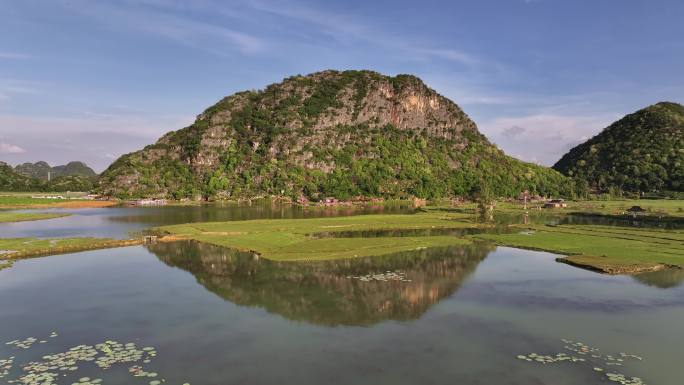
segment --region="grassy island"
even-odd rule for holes
[[[412,235],[408,236],[366,237],[361,234],[336,238],[335,233],[387,230],[418,230],[471,228],[477,226],[469,221],[469,215],[434,212],[409,215],[365,215],[344,217],[305,219],[264,220],[199,223],[159,227],[160,230],[176,236],[257,253],[266,259],[295,261],[300,260],[319,260],[384,255],[402,251],[431,247],[470,244],[472,240],[461,237],[441,235],[430,236]]]
[[[0,223],[14,222],[31,221],[50,219],[63,217],[71,215],[66,213],[26,213],[8,212],[4,212],[0,211]]]
[[[51,238],[47,239],[29,238],[0,238],[0,269],[11,266],[12,262],[15,260],[34,257],[69,253],[90,250],[110,248],[137,245],[142,241],[137,239],[123,240],[119,240],[107,238],[99,238],[83,237],[81,238]]]
[[[684,230],[663,230],[646,228],[590,225],[560,225],[556,226],[542,225],[515,225],[520,231],[507,234],[477,234],[477,238],[493,241],[500,245],[552,252],[567,255],[557,260],[581,267],[612,274],[631,274],[674,267],[684,269]]]
[[[112,200],[106,201],[86,199],[81,194],[73,196],[68,196],[64,198],[57,198],[54,196],[60,196],[65,193],[41,193],[15,192],[4,193],[0,193],[0,209],[29,209],[60,208],[93,208],[114,206],[121,202]]]

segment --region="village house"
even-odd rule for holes
[[[645,215],[645,214],[647,210],[644,209],[639,206],[633,206],[626,211],[634,217],[641,215]]]
[[[543,208],[566,208],[567,206],[563,199],[552,199],[548,201],[543,205]]]

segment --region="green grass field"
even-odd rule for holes
[[[670,200],[666,199],[654,200],[646,199],[634,200],[617,200],[606,201],[598,200],[576,201],[566,201],[568,207],[560,209],[543,209],[539,212],[572,213],[594,214],[601,215],[625,215],[627,209],[633,206],[639,206],[646,210],[646,215],[657,216],[684,217],[684,200]],[[521,202],[497,202],[495,211],[505,213],[510,212],[512,213],[525,211]],[[527,204],[527,211],[534,213],[536,208],[542,204],[537,202],[533,202]],[[472,209],[475,205],[464,205],[464,208]]]
[[[70,214],[64,213],[27,213],[5,212],[0,211],[0,223],[15,222],[28,221],[32,221],[57,218],[71,215]]]
[[[39,204],[46,205],[44,204],[59,203],[66,201],[63,199],[37,198],[33,198],[30,196],[12,196],[2,195],[0,198],[0,207],[6,207],[25,206]]]
[[[285,220],[261,220],[201,223],[167,226],[158,229],[176,236],[194,239],[199,241],[258,253],[265,258],[275,260],[320,260],[382,255],[422,248],[463,244],[468,244],[472,240],[451,236],[425,236],[354,238],[319,238],[311,235],[318,233],[396,229],[419,229],[476,227],[469,220],[470,216],[461,214],[450,214],[435,212],[412,215],[364,215],[347,217]]]
[[[477,238],[493,241],[500,245],[547,251],[567,255],[562,261],[610,273],[629,273],[656,268],[663,265],[679,266],[684,269],[684,230],[663,230],[611,226],[575,225],[545,226],[541,225],[525,226],[517,225],[521,232],[506,234],[477,234]]]
[[[39,209],[44,208],[92,208],[112,206],[120,203],[116,201],[106,201],[83,199],[82,195],[69,195],[68,200],[64,194],[33,193],[36,196],[62,196],[66,199],[45,198],[37,198],[33,197],[27,193],[16,193],[12,195],[6,195],[6,193],[0,193],[0,209],[31,209],[35,208]]]
[[[127,246],[141,244],[140,240],[118,240],[106,238],[96,238],[85,237],[81,238],[53,238],[49,239],[27,238],[0,238],[0,269],[11,266],[12,262],[19,259],[41,256],[51,255],[98,249]]]
[[[353,237],[349,238],[316,236],[315,234],[356,231],[449,228],[487,228],[495,225],[478,222],[472,212],[473,205],[463,205],[459,208],[444,210],[435,207],[414,215],[367,215],[307,219],[238,221],[228,222],[194,223],[161,227],[156,229],[175,236],[257,253],[268,259],[293,261],[347,258],[382,255],[422,248],[466,244],[476,240],[487,240],[500,245],[547,251],[567,255],[563,261],[609,273],[633,273],[666,266],[678,266],[684,268],[684,230],[665,230],[620,226],[572,225],[549,226],[516,224],[511,226],[521,231],[510,233],[491,232],[468,237],[448,235],[389,237]],[[594,201],[568,202],[569,208],[535,211],[529,211],[562,215],[577,212],[601,215],[618,215],[631,206],[638,205],[648,210],[648,215],[680,218],[684,200],[624,200],[620,201]],[[45,240],[27,239],[0,239],[0,250],[16,250],[12,257],[56,254],[89,249],[123,246],[137,242],[86,238]],[[0,221],[48,219],[50,214],[0,213]],[[521,214],[522,206],[514,202],[504,202],[497,205],[496,214]],[[34,198],[16,196],[0,197],[0,204],[10,201],[23,205]],[[9,259],[5,253],[0,259]]]

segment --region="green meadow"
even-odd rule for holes
[[[47,239],[39,238],[0,238],[0,269],[11,266],[14,260],[33,257],[69,253],[90,250],[136,245],[142,243],[138,240],[118,240],[107,238],[77,237],[79,238],[51,238]]]
[[[675,200],[628,200],[623,201],[594,201],[568,202],[568,208],[545,210],[524,209],[518,202],[505,202],[497,204],[494,215],[508,215],[529,212],[531,225],[484,222],[474,212],[474,205],[465,205],[455,208],[431,208],[415,214],[385,214],[303,219],[272,219],[220,222],[202,222],[158,227],[154,230],[168,236],[166,240],[189,239],[255,253],[266,259],[285,261],[325,260],[384,255],[423,248],[449,246],[485,241],[499,245],[546,251],[564,255],[559,261],[607,273],[634,273],[667,267],[684,267],[684,230],[647,227],[610,226],[585,224],[545,225],[549,213],[556,218],[573,213],[615,217],[625,217],[624,210],[636,204],[647,210],[646,216],[678,220],[684,202]],[[80,238],[48,239],[0,239],[0,250],[7,250],[0,259],[8,259],[137,244],[140,240],[119,241],[99,238]],[[0,222],[54,218],[63,214],[0,212]],[[430,234],[421,231],[433,229],[481,229],[481,233],[467,236],[434,232]],[[418,230],[414,233],[374,235],[340,233],[385,231]],[[11,199],[32,199],[16,196]]]
[[[31,221],[49,219],[57,218],[67,216],[71,214],[63,213],[27,213],[5,212],[0,211],[0,223],[12,222]]]
[[[451,214],[438,212],[409,215],[365,215],[331,218],[266,220],[197,223],[159,227],[158,230],[183,238],[188,238],[208,243],[257,253],[266,259],[295,261],[302,260],[322,260],[383,255],[403,251],[432,247],[468,244],[473,241],[462,237],[446,236],[366,237],[341,238],[316,236],[322,233],[385,230],[404,230],[469,228],[478,226],[468,221],[470,216],[462,214]]]
[[[529,226],[515,225],[521,231],[507,234],[477,234],[476,238],[492,241],[500,245],[547,251],[567,255],[561,261],[609,273],[628,273],[657,268],[661,266],[677,266],[684,269],[684,230],[664,230],[628,227],[588,225],[561,225],[555,226],[535,225]]]

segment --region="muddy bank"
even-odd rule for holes
[[[638,264],[620,263],[602,263],[601,261],[597,261],[595,257],[579,256],[558,257],[555,261],[577,267],[605,274],[616,275],[635,275],[644,273],[655,272],[671,269],[681,270],[680,266],[658,263],[649,264],[647,263]]]

